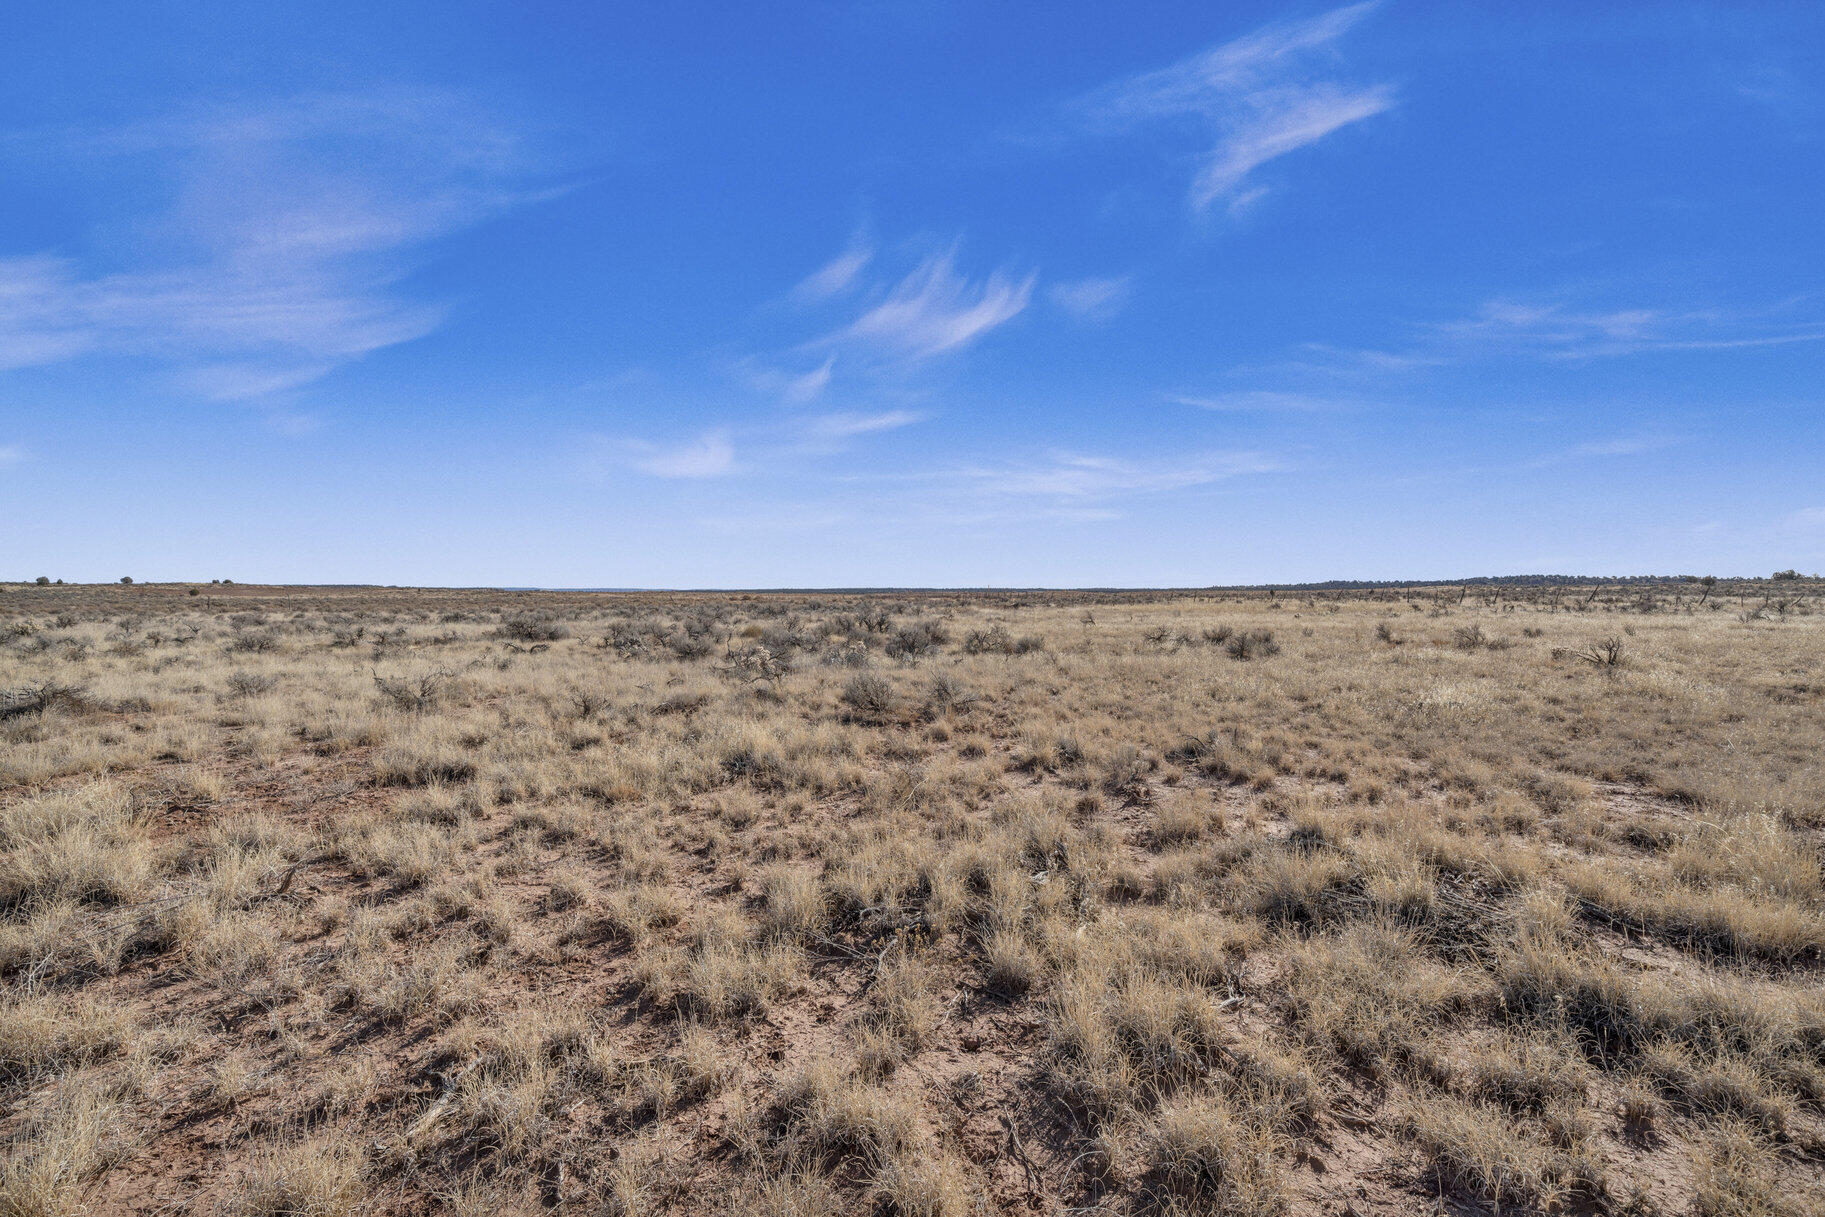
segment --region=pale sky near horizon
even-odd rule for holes
[[[141,2],[30,7],[12,16],[0,63],[0,577],[529,586],[1169,586],[1528,573],[1758,575],[1825,564],[1825,5],[1792,3],[965,4],[958,0],[735,4]]]

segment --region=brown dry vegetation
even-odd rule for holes
[[[1417,1211],[1816,1214],[1825,1180],[1825,769],[1825,625],[1815,588],[1648,589],[1140,595],[583,595],[357,589],[5,588],[0,612],[0,1214],[529,1212],[957,1215],[981,1212],[1395,1214]]]

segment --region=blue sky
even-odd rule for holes
[[[202,3],[36,5],[0,47],[0,576],[590,586],[1170,585],[1535,572],[1752,574],[1825,567],[1825,7],[1813,4],[991,4]]]

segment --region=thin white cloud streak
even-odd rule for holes
[[[10,467],[24,462],[27,458],[27,452],[23,445],[17,444],[0,445],[0,468]]]
[[[1380,113],[1393,105],[1393,90],[1383,87],[1353,91],[1318,86],[1301,95],[1251,98],[1251,104],[1262,107],[1259,114],[1234,129],[1195,180],[1191,193],[1192,206],[1202,209],[1227,196],[1243,204],[1258,196],[1241,194],[1241,187],[1252,172],[1267,162],[1315,142],[1345,126]]]
[[[1366,348],[1347,348],[1324,343],[1306,342],[1299,348],[1312,356],[1312,361],[1301,361],[1281,370],[1337,370],[1341,368],[1356,371],[1383,373],[1400,373],[1444,365],[1453,361],[1448,356],[1436,353],[1423,354],[1416,351],[1399,352]],[[1271,369],[1259,367],[1250,369],[1239,368],[1235,371],[1266,371]]]
[[[886,296],[825,342],[856,342],[906,358],[924,359],[966,346],[1019,315],[1029,304],[1037,275],[1017,277],[999,269],[977,283],[957,274],[951,254],[930,256],[889,291]]]
[[[668,447],[641,440],[623,440],[618,443],[621,460],[636,470],[654,477],[669,479],[706,479],[724,476],[737,471],[734,443],[726,432],[712,431],[680,446]]]
[[[1159,124],[1191,125],[1208,148],[1188,194],[1193,207],[1201,210],[1224,198],[1234,206],[1244,205],[1261,193],[1246,183],[1260,166],[1323,139],[1342,128],[1384,112],[1396,103],[1390,85],[1351,86],[1326,78],[1323,69],[1335,60],[1335,44],[1376,6],[1373,2],[1348,5],[1303,21],[1269,26],[1166,67],[1118,80],[1080,99],[1075,108],[1092,129],[1119,132]]]
[[[1269,453],[1237,451],[1134,457],[1058,451],[1023,460],[957,466],[855,478],[860,482],[900,484],[908,489],[898,517],[935,526],[981,527],[993,523],[1037,521],[1091,523],[1122,519],[1127,502],[1207,487],[1239,477],[1283,471],[1287,465]]]
[[[746,386],[756,392],[775,397],[789,405],[806,406],[821,397],[829,387],[835,375],[836,356],[830,353],[818,365],[802,372],[790,372],[773,365],[773,361],[751,357],[738,360],[735,366]],[[803,357],[803,348],[782,359]]]
[[[60,362],[87,354],[148,356],[184,367],[186,378],[209,395],[224,398],[253,397],[306,383],[341,363],[427,334],[442,321],[442,309],[390,299],[375,289],[308,268],[247,274],[220,267],[82,278],[74,264],[33,259],[22,271],[17,261],[0,266],[0,368]]]
[[[810,420],[808,430],[812,436],[822,439],[841,439],[903,428],[924,421],[927,416],[919,411],[893,410],[871,414],[843,413],[827,414]]]
[[[1588,441],[1524,462],[1519,467],[1525,469],[1542,469],[1574,462],[1640,456],[1677,446],[1685,441],[1676,435],[1650,433]]]
[[[89,346],[89,338],[69,310],[65,298],[72,274],[64,260],[44,255],[0,259],[0,371],[58,362],[77,356]]]
[[[716,427],[679,442],[657,442],[649,439],[597,436],[589,441],[580,464],[587,475],[599,476],[611,468],[627,468],[647,476],[673,480],[703,480],[761,472],[779,472],[792,460],[833,454],[860,437],[903,428],[923,421],[928,416],[910,411],[896,410],[867,414],[838,412],[790,419],[774,424],[742,428]]]
[[[1316,412],[1339,408],[1340,403],[1323,398],[1296,393],[1266,390],[1243,390],[1204,395],[1173,395],[1170,400],[1178,404],[1216,412]]]
[[[153,359],[202,396],[252,400],[296,388],[375,351],[425,336],[443,323],[443,306],[406,298],[398,289],[414,250],[536,196],[522,140],[479,106],[455,94],[401,89],[376,95],[307,97],[258,109],[219,110],[111,132],[58,135],[58,150],[120,166],[143,157],[168,178],[174,202],[160,213],[128,217],[145,239],[130,252],[134,266],[103,274],[90,273],[78,260],[41,255],[0,261],[0,368],[49,364],[92,355]]]
[[[786,401],[796,404],[807,404],[821,395],[828,386],[834,373],[835,355],[826,359],[821,366],[805,374],[787,379],[781,394]]]
[[[1053,283],[1046,294],[1053,304],[1078,319],[1097,322],[1111,320],[1124,309],[1132,296],[1133,284],[1129,276],[1084,279]]]
[[[1038,461],[1007,465],[966,467],[947,475],[972,490],[996,496],[1066,500],[1100,500],[1157,494],[1215,483],[1243,475],[1276,472],[1285,467],[1278,459],[1260,452],[1222,452],[1148,462],[1115,457],[1059,452]]]
[[[1467,317],[1413,324],[1411,344],[1391,349],[1343,348],[1321,343],[1301,344],[1314,359],[1277,368],[1234,369],[1238,371],[1292,371],[1389,374],[1502,359],[1572,362],[1649,354],[1723,352],[1825,342],[1825,324],[1815,320],[1783,320],[1792,303],[1757,309],[1578,308],[1559,300],[1542,303],[1498,297],[1487,301]]]
[[[793,290],[792,296],[802,302],[821,301],[841,294],[852,287],[874,257],[874,248],[857,242],[800,282]]]
[[[1560,303],[1535,304],[1495,298],[1485,303],[1474,316],[1429,326],[1434,344],[1475,354],[1487,351],[1535,353],[1544,357],[1572,360],[1662,351],[1728,350],[1825,341],[1825,325],[1810,323],[1768,325],[1766,315],[1735,314],[1715,309],[1679,311],[1638,307],[1595,311],[1571,309]]]
[[[1574,457],[1610,457],[1638,455],[1661,450],[1681,443],[1679,437],[1663,435],[1643,435],[1639,436],[1627,436],[1586,442],[1575,446],[1566,455]]]

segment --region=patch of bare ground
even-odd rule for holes
[[[0,601],[0,688],[37,690],[0,725],[0,1213],[1060,1213],[1816,1213],[1825,1171],[1820,732],[1818,625],[1805,605],[1769,620],[1732,601],[1617,592],[1481,601],[1462,595],[602,596],[361,590],[8,589]]]

